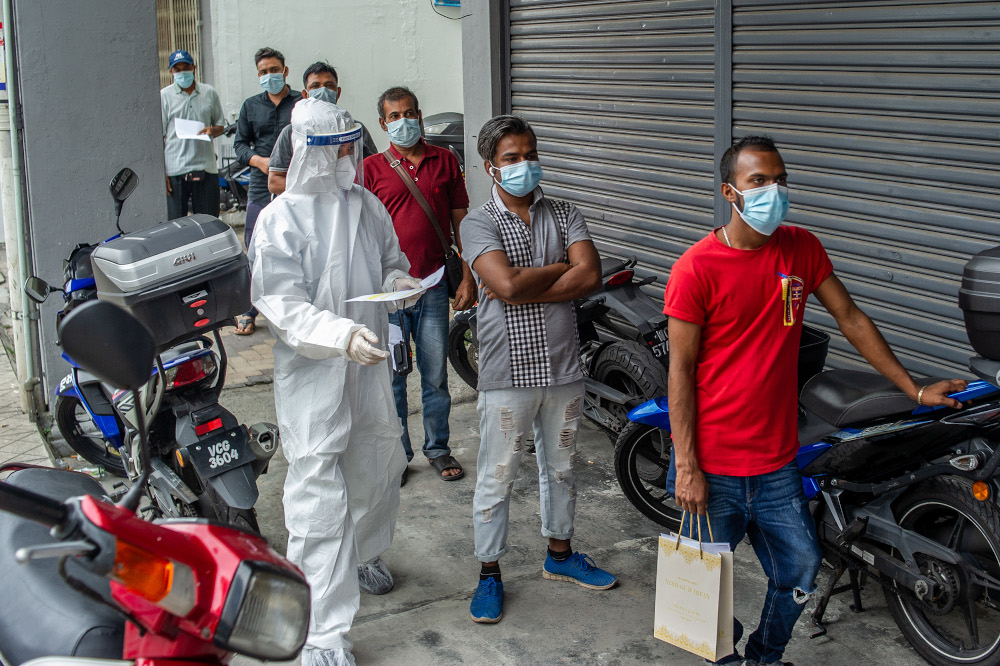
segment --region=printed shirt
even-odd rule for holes
[[[479,391],[515,387],[539,387],[561,385],[582,379],[583,375],[575,310],[572,302],[514,305],[486,298],[481,288],[477,316],[477,336],[479,347]],[[475,262],[484,253],[502,250],[514,267],[537,267],[567,261],[567,249],[576,242],[591,240],[583,217],[572,203],[545,198],[540,188],[536,188],[529,212],[531,224],[527,225],[504,205],[494,187],[493,196],[485,205],[470,212],[461,225],[463,256],[475,272]],[[477,283],[483,283],[476,274]]]
[[[301,97],[301,92],[289,89],[289,93],[276,105],[270,100],[267,91],[250,97],[243,102],[237,121],[237,128],[234,138],[234,149],[241,164],[248,167],[251,158],[255,155],[269,158],[281,129],[290,124],[292,110],[295,104]],[[267,175],[254,166],[250,168],[250,184],[248,190],[248,200],[263,205],[270,201],[271,195],[267,188]]]
[[[364,160],[363,171],[365,187],[377,196],[389,212],[402,250],[411,264],[410,275],[419,279],[426,277],[444,265],[445,250],[434,226],[402,180],[395,168],[391,168],[383,154],[376,154]],[[424,156],[417,167],[405,159],[390,144],[390,151],[412,178],[435,214],[448,244],[452,242],[451,210],[468,208],[469,200],[463,177],[456,158],[448,150],[424,143]]]
[[[731,249],[713,233],[689,248],[673,266],[666,289],[664,314],[702,326],[695,381],[695,445],[698,464],[705,473],[746,477],[772,472],[791,462],[798,448],[797,421],[797,367],[803,312],[807,298],[834,270],[820,241],[809,231],[790,226],[780,226],[764,246],[756,250]]]
[[[173,121],[178,118],[200,121],[207,127],[224,125],[224,118],[220,100],[214,88],[206,84],[198,82],[190,95],[183,91],[178,84],[174,83],[160,90],[166,176],[178,176],[195,171],[218,172],[213,142],[190,139],[179,139],[176,134]]]

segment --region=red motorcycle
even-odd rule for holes
[[[13,472],[0,484],[0,600],[0,660],[9,666],[58,662],[91,666],[96,659],[147,666],[210,666],[227,664],[235,652],[262,660],[290,660],[297,656],[307,636],[310,607],[310,589],[301,571],[273,550],[260,535],[203,519],[141,520],[136,514],[150,470],[145,471],[117,505],[106,500],[102,485],[80,473],[31,466],[5,465],[0,472]],[[133,391],[146,382],[155,351],[149,329],[111,303],[97,301],[80,306],[63,321],[59,332],[65,348],[81,366],[110,384]],[[138,424],[142,448],[148,448],[144,424]]]

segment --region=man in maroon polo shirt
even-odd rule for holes
[[[457,160],[449,151],[425,143],[421,137],[421,114],[415,93],[404,87],[394,87],[385,91],[378,100],[379,124],[388,134],[393,162],[398,161],[424,197],[435,215],[447,240],[458,239],[459,224],[468,211],[469,199]],[[407,336],[414,339],[416,363],[421,379],[424,434],[423,453],[444,481],[454,481],[464,476],[464,470],[451,453],[449,445],[449,419],[451,400],[447,383],[449,309],[447,285],[443,281],[427,291],[416,304],[390,315],[390,323],[404,326]],[[397,171],[383,153],[364,159],[364,185],[379,198],[390,214],[402,250],[411,264],[410,275],[423,279],[444,265],[445,252],[437,231]],[[403,426],[402,443],[408,460],[412,460],[413,454],[407,427],[406,377],[393,372],[393,388],[397,411]],[[465,310],[475,305],[476,291],[471,271],[463,261],[464,279],[455,296],[454,310]]]

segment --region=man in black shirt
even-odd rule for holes
[[[238,160],[243,164],[251,167],[245,230],[245,244],[249,247],[258,215],[271,199],[267,186],[268,161],[277,138],[282,129],[290,123],[292,108],[301,95],[298,91],[293,91],[285,81],[289,71],[285,64],[284,56],[274,48],[264,47],[257,51],[254,57],[260,84],[265,92],[245,99],[238,118],[234,146]],[[253,333],[255,326],[256,308],[237,318],[236,334],[247,335]]]

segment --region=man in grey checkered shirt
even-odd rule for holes
[[[616,578],[596,566],[591,558],[571,549],[576,494],[573,466],[576,456],[576,439],[583,403],[583,373],[573,301],[600,287],[600,260],[580,212],[570,203],[546,198],[538,184],[542,176],[535,135],[527,121],[515,116],[495,116],[479,132],[478,151],[495,183],[490,201],[467,215],[460,230],[464,256],[480,284],[478,313],[480,446],[474,507],[475,551],[483,569],[470,609],[474,622],[495,623],[501,620],[503,587],[498,561],[506,550],[510,495],[527,442],[533,433],[537,459],[543,536],[549,539],[542,574],[545,579],[573,582],[589,589],[604,590],[616,585]]]

